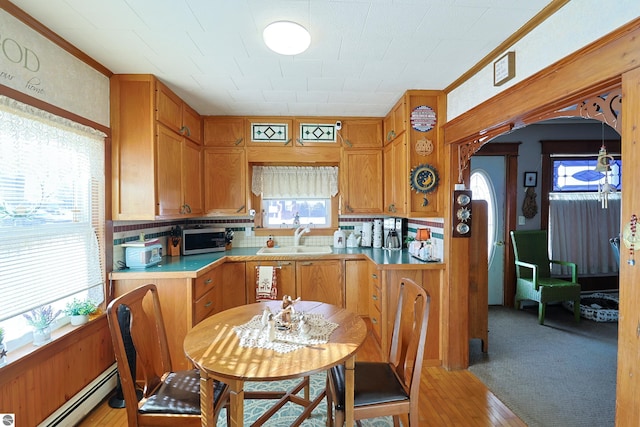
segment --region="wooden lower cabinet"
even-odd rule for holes
[[[219,267],[222,271],[222,310],[224,310],[247,304],[247,296],[245,288],[245,262],[227,262]]]
[[[345,260],[345,305],[347,309],[363,317],[369,317],[369,273],[370,265],[376,265],[366,260]]]
[[[275,266],[279,298],[286,294],[292,297],[323,302],[346,308],[364,317],[370,317],[375,337],[379,340],[383,355],[388,352],[393,325],[400,280],[405,277],[412,279],[421,284],[431,295],[431,301],[425,358],[425,365],[439,365],[441,361],[440,330],[440,293],[443,269],[412,269],[408,270],[388,269],[369,260],[319,259],[289,261],[228,261],[200,272],[198,277],[128,279],[129,274],[113,272],[111,277],[115,296],[119,296],[142,285],[152,283],[157,286],[174,369],[187,369],[192,366],[183,353],[183,341],[188,331],[195,325],[212,314],[240,305],[255,302],[257,266]]]
[[[291,261],[247,261],[245,273],[246,281],[246,287],[247,303],[252,303],[256,302],[257,271],[258,266],[271,266],[275,268],[278,293],[279,300],[283,295],[288,295],[295,299],[297,295],[296,289],[295,262]]]
[[[174,369],[191,369],[191,364],[184,355],[183,342],[187,332],[199,322],[213,314],[238,305],[246,304],[246,296],[244,284],[245,262],[228,262],[209,269],[196,278],[176,278],[114,279],[113,284],[116,297],[143,285],[151,283],[157,285],[159,298],[169,346],[169,351]],[[127,276],[124,272],[118,277]]]
[[[343,260],[314,260],[312,261],[296,261],[296,283],[297,295],[304,300],[319,301],[335,305],[341,307],[345,307],[344,276]]]
[[[384,294],[382,313],[383,320],[381,334],[381,345],[383,353],[387,355],[392,333],[399,288],[402,278],[410,278],[422,286],[429,294],[431,298],[424,361],[424,366],[440,366],[442,359],[440,341],[440,293],[443,270],[439,269],[427,270],[387,270],[382,272],[382,287]]]
[[[369,317],[371,321],[373,333],[379,344],[381,344],[383,319],[382,315],[383,311],[383,301],[384,301],[381,284],[381,272],[376,269],[374,264],[369,268],[368,277],[368,282],[366,287],[367,291],[368,301]]]
[[[345,301],[343,266],[344,260],[301,260],[299,261],[258,261],[246,262],[246,280],[247,302],[251,303],[256,301],[255,295],[257,271],[258,266],[273,266],[276,270],[276,276],[279,299],[284,295],[289,295],[293,298],[299,297],[304,300],[312,300],[324,302],[344,307]]]

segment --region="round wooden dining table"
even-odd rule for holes
[[[184,350],[186,355],[201,372],[201,406],[202,426],[215,426],[213,402],[214,379],[228,384],[230,392],[229,405],[231,426],[244,426],[244,398],[251,398],[250,393],[245,396],[244,385],[245,381],[275,381],[294,378],[307,378],[311,374],[324,371],[343,362],[346,368],[345,377],[345,425],[353,426],[353,402],[355,354],[364,341],[367,333],[366,323],[359,316],[346,309],[325,303],[310,301],[300,301],[295,306],[297,311],[312,314],[320,314],[325,319],[338,325],[326,343],[309,345],[286,353],[264,348],[242,347],[234,328],[245,324],[257,315],[261,315],[267,307],[275,314],[281,309],[281,301],[268,301],[240,306],[215,314],[205,319],[188,332],[184,341]],[[312,402],[308,401],[308,392],[303,400],[290,393],[280,393],[281,400],[289,400],[307,407],[300,417],[306,417],[326,394],[325,390]]]

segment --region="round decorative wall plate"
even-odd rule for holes
[[[434,147],[433,141],[428,139],[424,138],[417,141],[415,147],[416,152],[420,155],[425,156],[432,154]]]
[[[412,110],[410,118],[411,125],[414,130],[421,132],[428,132],[435,126],[436,122],[436,113],[431,107],[424,105],[416,107]]]
[[[429,193],[435,190],[439,182],[439,177],[437,171],[433,166],[426,164],[421,164],[412,169],[410,176],[410,184],[412,189],[419,193]]]

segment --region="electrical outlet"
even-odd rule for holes
[[[526,223],[526,218],[523,216],[519,216],[518,219],[518,225],[525,225]]]

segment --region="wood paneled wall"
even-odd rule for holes
[[[46,418],[113,364],[115,360],[106,316],[102,316],[74,330],[12,363],[0,368],[0,413],[15,413],[17,426],[35,426]],[[9,349],[9,359],[11,356],[11,349]]]

